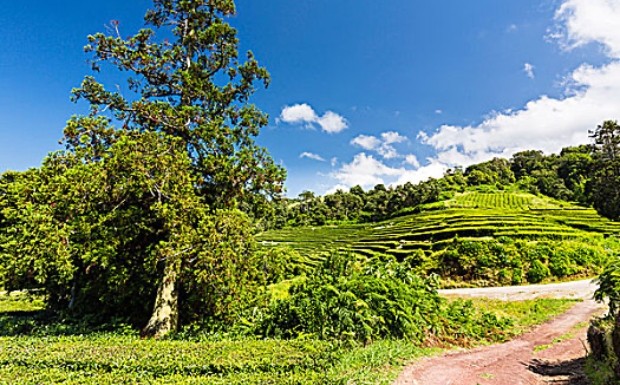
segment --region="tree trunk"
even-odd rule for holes
[[[72,310],[75,304],[77,293],[77,288],[79,276],[80,269],[78,268],[75,272],[73,276],[73,282],[70,293],[70,300],[68,306],[68,310]]]
[[[596,326],[591,324],[587,331],[587,340],[589,344],[591,353],[594,359],[598,361],[603,361],[608,355],[607,345],[606,340],[605,331]]]
[[[155,302],[152,314],[148,323],[141,333],[142,337],[152,337],[159,338],[164,336],[170,332],[176,331],[178,326],[178,292],[176,286],[177,277],[176,264],[172,261],[167,261],[164,269],[163,278],[158,288]]]

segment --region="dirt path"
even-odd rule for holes
[[[592,316],[603,311],[604,307],[591,299],[595,286],[589,281],[576,281],[562,284],[496,288],[447,290],[442,291],[442,295],[479,296],[514,300],[541,297],[560,297],[585,298],[579,303],[565,313],[546,323],[506,343],[447,354],[439,357],[429,358],[406,368],[394,384],[401,385],[543,385],[551,384],[576,385],[586,384],[581,368],[585,354],[587,322]]]
[[[508,300],[517,300],[532,299],[542,297],[565,298],[576,298],[587,299],[591,298],[597,286],[591,279],[552,284],[520,286],[496,287],[480,288],[439,290],[439,294],[450,296],[481,297]]]

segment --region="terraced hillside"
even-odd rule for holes
[[[399,262],[409,258],[436,260],[428,269],[439,273],[444,269],[446,249],[458,249],[455,244],[467,241],[488,244],[494,243],[509,244],[519,243],[519,250],[527,246],[534,251],[544,245],[548,248],[550,244],[601,245],[601,250],[608,250],[610,246],[602,246],[603,243],[615,242],[613,236],[620,233],[620,223],[612,222],[598,215],[595,210],[522,192],[508,191],[486,192],[466,191],[447,201],[435,203],[421,207],[419,213],[401,216],[380,223],[289,228],[261,233],[258,238],[266,246],[283,245],[291,247],[307,258],[309,263],[321,258],[321,253],[336,250],[346,250],[366,258],[394,256]],[[576,273],[589,274],[595,272],[586,265],[584,269],[574,269]],[[550,266],[550,257],[544,257],[541,262],[546,266]],[[524,275],[529,265],[522,271]]]

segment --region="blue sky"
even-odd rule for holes
[[[474,1],[348,0],[237,0],[238,15],[229,22],[239,30],[242,51],[250,49],[273,76],[269,89],[258,91],[252,101],[270,115],[270,125],[262,130],[259,141],[288,172],[288,195],[295,196],[304,189],[321,193],[360,184],[369,189],[377,183],[401,183],[441,176],[445,168],[469,164],[531,148],[553,153],[565,146],[588,142],[587,131],[606,119],[620,119],[620,33],[617,26],[620,15],[620,0],[478,0]],[[84,106],[69,102],[70,91],[90,72],[82,49],[88,34],[103,31],[112,19],[119,21],[122,33],[131,34],[141,26],[143,13],[151,4],[146,0],[93,2],[61,0],[52,2],[37,0],[26,2],[4,2],[0,17],[0,171],[37,166],[48,152],[56,149],[65,123],[71,115],[84,112]],[[121,80],[112,71],[98,76],[108,87]]]

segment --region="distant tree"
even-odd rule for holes
[[[494,175],[484,172],[478,169],[474,169],[469,171],[466,178],[468,186],[476,186],[486,184],[491,184],[495,183]]]
[[[510,164],[508,160],[500,158],[493,158],[492,160],[469,166],[465,171],[465,175],[469,185],[492,184],[498,183],[502,185],[510,184],[515,182],[515,176],[510,167]]]
[[[467,184],[462,167],[457,166],[453,169],[448,169],[444,174],[444,180],[455,189],[459,189]]]
[[[544,159],[545,157],[542,151],[536,150],[528,150],[526,151],[518,152],[513,155],[510,161],[510,166],[516,178],[519,179],[526,176],[530,176],[534,170],[539,170],[544,168]]]
[[[593,160],[592,191],[592,199],[594,208],[602,215],[611,219],[616,220],[620,220],[620,125],[615,121],[608,120],[594,130],[590,132],[590,137],[594,139]]]
[[[316,198],[314,192],[306,190],[304,191],[302,191],[299,195],[299,199],[304,202],[308,202]]]
[[[356,185],[350,189],[350,193],[351,193],[360,197],[362,197],[365,193],[363,189],[360,185]]]
[[[351,188],[349,192],[353,195],[357,196],[361,199],[361,203],[362,209],[366,202],[367,196],[362,187],[358,185],[356,185]]]
[[[570,200],[572,197],[570,190],[566,187],[563,180],[559,176],[555,166],[550,168],[545,168],[533,171],[531,175],[534,181],[537,191],[545,195],[555,198],[565,200]]]
[[[588,181],[590,180],[593,164],[593,160],[592,156],[593,148],[591,145],[581,145],[581,146],[562,148],[558,162],[558,176],[563,180],[565,185],[572,192],[572,200],[576,201],[582,204],[588,204],[589,200]]]

